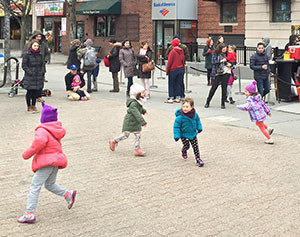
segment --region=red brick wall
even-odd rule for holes
[[[224,26],[220,26],[220,0],[216,2],[211,2],[207,1],[199,0],[198,11],[198,37],[201,38],[207,38],[209,33],[210,34],[220,34],[224,35],[229,34],[245,34],[245,0],[237,0],[238,5],[237,8],[237,21],[238,25],[232,27],[233,31],[229,33],[225,33],[224,30]]]
[[[147,40],[151,46],[152,44],[153,35],[152,18],[152,12],[151,8],[152,4],[152,0],[142,0],[144,1],[136,0],[122,0],[122,14],[139,14],[140,18],[139,26],[140,30],[139,41]],[[108,43],[109,37],[94,37],[94,16],[82,15],[77,15],[76,17],[77,21],[85,21],[85,39],[90,38],[94,40],[94,45],[102,47],[101,54],[102,57],[107,54],[110,49]],[[64,54],[68,54],[70,43],[69,37],[69,33],[67,32],[67,36],[62,37],[63,42],[62,45],[62,51]],[[137,50],[139,47],[139,42],[133,42],[133,47]],[[78,9],[83,3],[76,4]],[[69,29],[69,20],[68,18],[67,26],[67,30]],[[67,16],[69,9],[67,7]]]

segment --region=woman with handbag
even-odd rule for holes
[[[151,72],[154,68],[154,65],[152,61],[152,57],[153,53],[150,47],[149,46],[147,41],[143,41],[142,43],[141,41],[141,47],[139,53],[137,57],[138,61],[138,78],[140,78],[143,86],[144,86],[146,97],[148,100],[150,97],[150,84]]]
[[[123,46],[119,53],[119,60],[122,65],[124,68],[124,72],[125,76],[128,80],[127,86],[127,90],[126,94],[129,98],[129,94],[130,88],[133,83],[133,76],[136,76],[137,72],[136,66],[137,64],[137,59],[134,51],[129,40],[124,40],[122,44]]]

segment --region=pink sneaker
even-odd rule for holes
[[[134,154],[136,156],[145,156],[146,153],[144,152],[139,148],[137,149],[135,149]]]
[[[68,209],[71,209],[75,201],[75,199],[77,191],[75,190],[70,190],[72,191],[68,191],[68,194],[65,198],[66,202],[67,200],[68,205]]]
[[[115,151],[115,146],[116,148],[117,144],[114,140],[110,140],[112,141],[109,141],[109,146],[111,150],[111,151]]]
[[[81,100],[83,101],[87,101],[88,100],[87,97],[82,97]]]
[[[18,217],[17,222],[20,223],[33,223],[37,220],[36,219],[34,214],[30,214],[26,213],[25,215]]]

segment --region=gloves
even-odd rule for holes
[[[179,139],[180,138],[175,138],[173,139],[177,142]]]
[[[209,49],[208,48],[207,53],[211,53],[211,49]]]

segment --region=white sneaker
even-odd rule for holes
[[[267,129],[270,136],[273,132],[274,130],[274,129],[270,127],[268,127],[268,129]]]
[[[71,96],[69,96],[67,97],[69,101],[73,101],[73,97]]]
[[[179,103],[182,101],[178,98],[177,97],[174,101],[174,102]]]
[[[273,140],[272,139],[272,138],[269,139],[264,142],[267,144],[274,144]]]
[[[175,101],[172,99],[168,99],[164,102],[167,103],[173,103]]]

